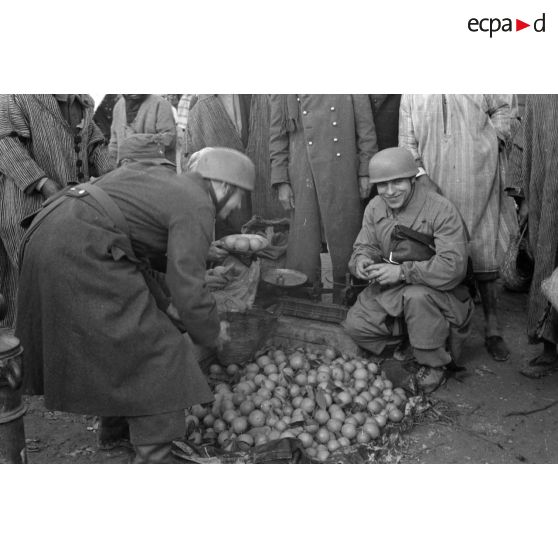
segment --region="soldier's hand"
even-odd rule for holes
[[[368,267],[368,278],[375,280],[380,285],[393,285],[399,283],[401,280],[401,271],[400,266],[391,264],[382,263],[378,264],[373,264]]]
[[[214,241],[210,246],[207,258],[208,261],[213,262],[219,263],[223,261],[228,255],[228,251],[223,248],[219,241]]]
[[[366,200],[369,198],[371,191],[372,185],[368,177],[359,177],[359,187],[360,197],[362,200]]]
[[[368,270],[369,266],[373,265],[373,260],[365,256],[361,256],[357,258],[355,268],[356,276],[361,279],[367,280],[369,279]]]
[[[294,197],[292,189],[289,183],[281,183],[277,188],[278,197],[279,201],[284,209],[288,211],[294,209]]]

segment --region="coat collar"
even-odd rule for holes
[[[52,115],[66,128],[70,130],[71,126],[70,125],[63,116],[58,105],[56,95],[52,94],[48,95],[35,95],[36,100]],[[87,95],[75,95],[78,97],[84,108],[84,121],[86,124],[86,109],[93,105],[91,98]]]

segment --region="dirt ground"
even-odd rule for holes
[[[542,380],[530,380],[517,373],[522,364],[538,352],[539,347],[527,345],[525,332],[526,296],[503,291],[500,298],[505,337],[511,347],[512,355],[508,363],[493,362],[484,349],[482,310],[477,306],[473,333],[468,342],[463,360],[467,369],[458,380],[452,379],[435,394],[435,399],[443,401],[449,419],[415,426],[404,438],[402,463],[558,463],[558,372]],[[96,426],[94,418],[47,411],[40,397],[28,398],[29,410],[25,417],[25,425],[29,463],[127,463],[131,457],[128,451],[122,449],[109,452],[96,451]]]

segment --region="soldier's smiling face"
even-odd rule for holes
[[[413,183],[410,178],[400,178],[398,179],[377,183],[378,194],[382,197],[390,209],[395,210],[402,208],[407,202],[411,195]]]

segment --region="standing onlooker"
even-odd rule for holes
[[[109,171],[111,167],[101,131],[93,121],[93,100],[89,95],[75,94],[56,94],[52,95],[0,95],[0,281],[8,306],[8,313],[0,325],[11,328],[14,324],[18,273],[18,252],[24,230],[20,225],[21,220],[39,209],[45,199],[70,184],[89,181],[90,176],[99,176]]]
[[[94,121],[100,129],[105,137],[105,142],[108,146],[110,140],[112,119],[113,119],[113,113],[114,107],[120,96],[119,94],[107,94],[102,99],[94,114]]]
[[[525,196],[520,206],[520,217],[522,221],[528,219],[529,231],[529,243],[534,259],[534,272],[529,295],[529,304],[527,318],[527,332],[531,343],[543,343],[543,352],[529,362],[528,366],[521,371],[523,375],[533,378],[539,378],[548,374],[555,370],[558,359],[556,348],[558,341],[558,314],[553,307],[545,318],[545,313],[548,303],[541,291],[541,281],[551,275],[558,264],[558,95],[527,95],[525,113],[523,120],[523,146],[522,179],[523,189],[520,195]]]
[[[333,266],[334,302],[340,302],[353,244],[361,226],[363,211],[361,200],[367,199],[370,193],[368,174],[368,162],[378,149],[370,101],[366,95],[271,95],[270,155],[271,159],[271,181],[284,208],[292,211],[286,266],[306,273],[310,283],[315,283],[321,279],[320,255],[323,243],[327,243]]]
[[[401,94],[370,94],[369,96],[371,103],[378,145],[379,150],[398,146],[399,122],[399,110],[401,98]]]
[[[497,281],[500,261],[509,244],[510,238],[518,229],[513,201],[504,192],[504,179],[507,157],[507,145],[510,140],[513,95],[442,95],[403,95],[400,108],[400,146],[410,149],[425,173],[418,179],[419,183],[430,183],[429,176],[440,187],[443,194],[454,203],[460,212],[471,236],[471,256],[485,316],[485,346],[494,359],[503,361],[509,359],[509,350],[503,338],[497,311]]]
[[[118,163],[119,159],[118,151],[123,140],[135,134],[156,134],[160,136],[160,143],[165,146],[165,155],[171,162],[176,163],[176,127],[171,104],[165,99],[157,95],[145,94],[123,94],[121,99],[117,102],[114,108],[109,151],[114,162]]]
[[[185,159],[205,147],[226,147],[235,149],[248,155],[256,167],[256,186],[254,192],[245,194],[242,207],[232,212],[226,222],[219,222],[216,234],[217,238],[225,234],[240,232],[241,228],[252,216],[252,209],[257,206],[259,215],[268,218],[284,215],[280,205],[270,194],[269,181],[270,166],[269,159],[269,102],[266,95],[221,94],[217,95],[200,95],[189,111],[184,152]]]

